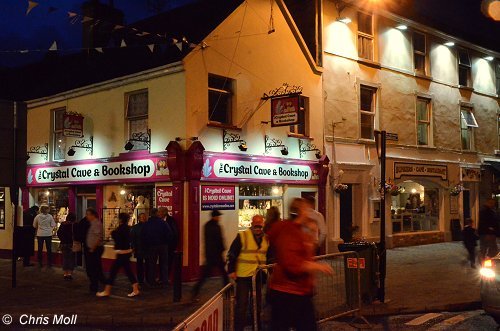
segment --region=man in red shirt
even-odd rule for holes
[[[312,299],[314,283],[314,273],[319,272],[332,274],[331,266],[313,261],[316,240],[306,226],[312,222],[308,217],[308,209],[304,199],[295,199],[290,206],[290,219],[286,221],[277,223],[272,226],[268,234],[269,240],[276,250],[276,265],[269,284],[270,292],[270,300],[272,308],[272,331],[288,330],[293,327],[298,331],[313,331],[317,329]]]

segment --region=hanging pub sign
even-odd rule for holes
[[[271,99],[271,123],[272,127],[287,126],[294,125],[299,123],[300,100],[298,95],[276,98]]]
[[[71,112],[67,112],[64,114],[63,121],[63,135],[66,137],[83,137],[83,123],[84,117],[80,114]]]
[[[479,182],[481,179],[481,170],[478,168],[470,168],[462,167],[461,170],[461,181],[466,182]]]

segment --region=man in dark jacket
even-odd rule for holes
[[[478,232],[480,239],[480,257],[483,261],[487,257],[494,257],[498,253],[498,249],[496,241],[496,238],[499,232],[499,220],[495,208],[496,203],[495,199],[488,199],[480,212],[479,219]]]
[[[23,266],[28,267],[34,265],[30,261],[30,257],[34,255],[34,246],[35,228],[33,227],[33,223],[34,219],[38,213],[39,207],[35,205],[28,209],[23,212],[23,221],[22,236],[23,240],[22,254],[18,254],[23,256]]]
[[[475,252],[477,244],[477,240],[480,238],[477,236],[476,231],[472,225],[472,219],[468,218],[464,220],[464,228],[462,232],[463,243],[468,252],[469,261],[472,268],[476,268],[475,261]]]
[[[163,284],[168,284],[168,244],[171,240],[171,234],[167,225],[159,216],[157,209],[153,209],[149,220],[144,224],[141,235],[144,249],[146,253],[147,275],[147,281],[150,286],[156,286],[158,285],[155,279],[155,271],[157,262],[159,259],[160,273],[160,282]]]
[[[139,222],[132,227],[131,232],[131,245],[134,252],[134,255],[136,259],[136,269],[138,282],[141,284],[144,283],[145,268],[146,262],[146,256],[144,246],[142,239],[142,231],[145,224],[147,220],[147,215],[144,213],[139,213]],[[147,273],[147,267],[146,269],[146,275]]]
[[[225,264],[223,256],[223,253],[225,249],[224,240],[222,233],[222,229],[219,223],[221,214],[218,210],[213,210],[211,220],[206,223],[204,227],[205,252],[206,260],[205,265],[203,266],[201,278],[195,286],[193,290],[193,299],[196,299],[199,293],[201,287],[209,276],[211,275],[214,269],[220,272],[223,277],[223,284],[224,286],[229,283],[229,279],[225,269]]]
[[[173,269],[173,265],[175,253],[178,244],[179,238],[179,234],[177,225],[175,220],[169,213],[167,208],[161,207],[159,210],[160,217],[165,221],[169,228],[170,234],[171,234],[170,239],[168,253],[168,265],[169,277],[171,274]]]

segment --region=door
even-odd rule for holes
[[[85,211],[89,208],[97,209],[96,208],[97,204],[96,203],[96,195],[94,194],[86,194],[84,195],[78,195],[77,198],[77,220],[78,220],[82,219],[85,215]]]
[[[463,192],[462,190],[463,202],[463,220],[468,219],[466,218],[471,218],[470,201],[470,191],[468,190],[464,190]]]
[[[353,209],[352,211],[353,204],[352,199],[353,195],[352,190],[352,185],[348,184],[348,189],[344,190],[339,193],[340,197],[340,237],[346,242],[351,242],[353,235],[352,226],[353,228]]]

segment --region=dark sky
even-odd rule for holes
[[[47,50],[55,39],[59,49],[71,49],[80,48],[82,43],[81,36],[82,31],[80,23],[72,24],[66,12],[70,11],[81,14],[81,6],[84,0],[36,0],[39,4],[27,16],[28,0],[0,0],[0,67],[8,67],[20,65],[37,60],[42,57],[44,52],[14,53],[7,52],[14,50],[38,50],[36,49]],[[151,16],[155,13],[149,9],[147,0],[113,0],[114,6],[124,12],[125,22],[129,24]],[[164,11],[195,0],[193,0],[159,0],[165,4]],[[100,3],[108,3],[108,0],[101,0]],[[58,9],[51,12],[50,7]]]

